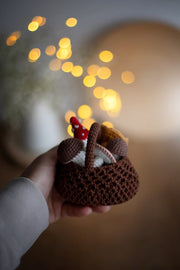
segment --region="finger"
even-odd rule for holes
[[[44,163],[45,162],[51,165],[55,165],[55,164],[57,160],[57,152],[58,146],[56,146],[52,148],[46,152],[37,157],[35,160],[37,163],[37,161],[40,162]]]
[[[62,217],[66,217],[69,216],[74,217],[72,216],[77,217],[82,217],[87,216],[92,213],[92,208],[88,207],[78,206],[68,203],[64,203],[62,207],[61,214]]]
[[[97,206],[92,208],[93,212],[101,213],[105,213],[109,211],[110,211],[111,207],[109,206]]]
[[[52,148],[45,153],[47,155],[48,153],[48,156],[52,158],[56,158],[57,156],[57,154],[58,146],[56,146]]]

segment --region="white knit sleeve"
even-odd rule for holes
[[[47,227],[49,223],[49,213],[47,204],[41,192],[37,186],[32,181],[28,179],[23,177],[19,177],[11,181],[0,193],[0,270],[6,270],[15,269],[19,265],[21,257],[33,244],[39,236]]]

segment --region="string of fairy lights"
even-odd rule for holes
[[[106,112],[111,117],[117,117],[122,107],[122,104],[120,96],[118,92],[112,89],[107,89],[97,84],[97,78],[101,80],[108,80],[111,76],[111,69],[105,65],[113,60],[114,56],[113,52],[108,50],[104,50],[99,53],[98,57],[102,65],[92,64],[88,66],[87,70],[84,70],[82,66],[78,65],[69,60],[72,56],[72,43],[70,37],[64,37],[59,40],[57,47],[53,44],[48,45],[45,49],[45,54],[50,57],[54,57],[49,61],[49,70],[58,72],[57,71],[61,70],[66,73],[70,73],[73,77],[79,77],[83,76],[82,82],[85,87],[89,88],[93,88],[93,96],[99,100],[99,105],[100,109]],[[67,131],[70,136],[74,136],[73,135],[69,121],[72,116],[76,116],[81,119],[84,126],[89,129],[92,124],[96,120],[92,117],[93,115],[93,111],[91,107],[86,104],[82,104],[77,110],[77,112],[70,110],[65,113],[65,120],[68,124]],[[37,31],[38,29],[46,24],[46,18],[39,16],[35,16],[32,20],[28,25],[28,30],[32,32]],[[121,79],[123,83],[128,84],[132,84],[135,80],[135,76],[132,71],[126,70],[121,73]],[[30,63],[36,62],[41,56],[41,48],[32,48],[29,52],[27,58]],[[14,31],[6,40],[7,46],[11,46],[15,45],[18,40],[21,36],[21,31]],[[76,26],[78,22],[77,18],[70,17],[65,22],[66,27],[70,27],[72,28]],[[113,123],[106,121],[102,123],[108,127],[113,127]]]

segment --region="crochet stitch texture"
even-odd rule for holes
[[[119,204],[126,201],[130,199],[137,193],[139,184],[138,174],[137,173],[127,156],[122,156],[116,163],[108,164],[102,165],[104,166],[93,168],[94,160],[94,150],[96,143],[101,140],[102,132],[102,128],[98,123],[94,123],[91,127],[89,133],[86,152],[85,167],[80,166],[72,162],[67,164],[63,164],[58,161],[57,166],[57,171],[55,184],[57,189],[61,196],[69,202],[73,203],[77,205],[89,206],[93,207],[99,205],[110,205]],[[107,137],[105,135],[103,138]]]

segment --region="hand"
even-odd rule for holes
[[[104,213],[110,211],[110,206],[98,206],[93,208],[89,207],[77,206],[66,202],[59,194],[55,188],[54,184],[55,176],[55,168],[57,160],[57,147],[54,148],[43,154],[34,160],[27,169],[23,172],[22,176],[31,179],[39,188],[46,199],[49,210],[49,222],[52,223],[56,221],[61,217],[72,216],[80,217],[87,216],[93,212]]]

